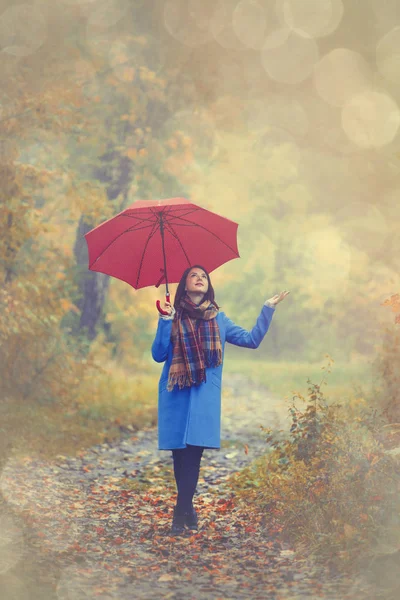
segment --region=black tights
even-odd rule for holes
[[[191,509],[192,505],[192,501],[196,488],[199,476],[201,458],[203,453],[204,447],[191,445],[188,444],[186,448],[172,450],[174,473],[178,492],[177,501],[177,510],[182,511],[187,511]]]

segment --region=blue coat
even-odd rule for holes
[[[219,311],[216,318],[219,327],[222,349],[222,363],[217,367],[206,367],[206,380],[197,386],[193,385],[179,389],[177,383],[171,391],[166,390],[172,355],[172,344],[170,339],[173,320],[159,318],[157,332],[151,348],[152,356],[155,361],[164,363],[158,386],[158,450],[167,450],[183,448],[188,444],[202,446],[206,448],[220,448],[221,396],[221,384],[225,342],[248,348],[257,348],[268,331],[275,308],[264,305],[254,327],[248,331],[237,325],[226,316],[224,312]]]

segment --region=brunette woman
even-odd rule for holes
[[[173,466],[177,489],[177,500],[174,509],[171,534],[176,535],[184,532],[184,528],[198,530],[198,518],[192,502],[199,476],[201,459],[204,449],[220,449],[221,393],[221,384],[225,342],[248,348],[258,348],[269,328],[277,304],[285,298],[289,291],[285,291],[266,300],[252,330],[248,331],[237,325],[221,311],[214,297],[214,292],[209,275],[201,265],[194,265],[184,271],[176,292],[174,304],[164,303],[164,309],[169,315],[160,315],[156,335],[151,349],[153,358],[156,362],[164,362],[158,389],[158,449],[172,451]]]

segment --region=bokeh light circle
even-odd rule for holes
[[[234,12],[237,7],[237,0],[218,0],[210,24],[210,30],[216,42],[225,49],[239,49],[244,47],[243,43],[236,33],[233,26],[234,16]],[[238,23],[238,17],[235,22]]]
[[[314,93],[312,89],[307,90],[303,90],[299,96],[299,100],[307,115],[309,124],[308,131],[308,143],[309,147],[314,149],[328,146],[334,150],[335,154],[346,155],[359,152],[359,148],[351,142],[344,132],[341,123],[341,113],[334,109],[321,98],[318,94]]]
[[[374,91],[367,91],[353,97],[342,109],[342,125],[345,132],[349,139],[359,146],[365,148],[369,148],[380,147],[390,143],[396,135],[400,124],[400,113],[399,108],[396,103],[388,94]]]
[[[233,12],[232,21],[232,28],[237,37],[242,43],[246,47],[259,50],[261,49],[265,34],[267,23],[267,17],[265,9],[257,0],[243,0],[237,4]]]
[[[341,21],[344,11],[342,0],[276,0],[275,7],[276,13],[281,23],[291,29],[295,29],[303,32],[307,35],[314,38],[322,37],[330,34],[337,28]]]
[[[331,34],[338,28],[341,23],[344,13],[344,6],[342,0],[331,0],[331,5],[332,9],[330,21],[324,29],[320,31],[319,37],[327,36]]]
[[[353,96],[369,88],[371,84],[372,76],[371,71],[366,61],[361,54],[345,48],[336,48],[321,58],[314,68],[314,83],[317,91],[321,98],[331,105],[337,107],[343,107],[349,100]]]
[[[311,38],[306,36],[300,32],[286,28],[275,31],[266,38],[261,50],[261,61],[265,70],[271,78],[281,83],[296,84],[302,82],[310,76],[319,57],[318,48],[316,42]]]
[[[399,83],[400,63],[400,26],[397,26],[390,31],[384,36],[381,39],[378,43],[376,49],[376,60],[378,68],[381,73],[386,79],[395,83]]]
[[[37,51],[45,42],[47,35],[47,26],[46,19],[37,6],[28,4],[20,4],[7,8],[0,16],[0,47],[2,52],[20,57],[30,55]]]
[[[344,156],[350,156],[359,152],[359,148],[345,133],[342,126],[337,124],[335,118],[335,122],[325,127],[323,131],[323,144]]]
[[[374,26],[374,32],[378,32],[378,35],[383,35],[390,30],[393,26],[399,22],[399,0],[368,0],[368,8],[373,12],[371,22]]]

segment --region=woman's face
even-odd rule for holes
[[[208,279],[206,273],[201,269],[196,267],[190,270],[186,278],[186,290],[189,292],[193,292],[199,294],[203,293],[204,295],[208,290]]]

